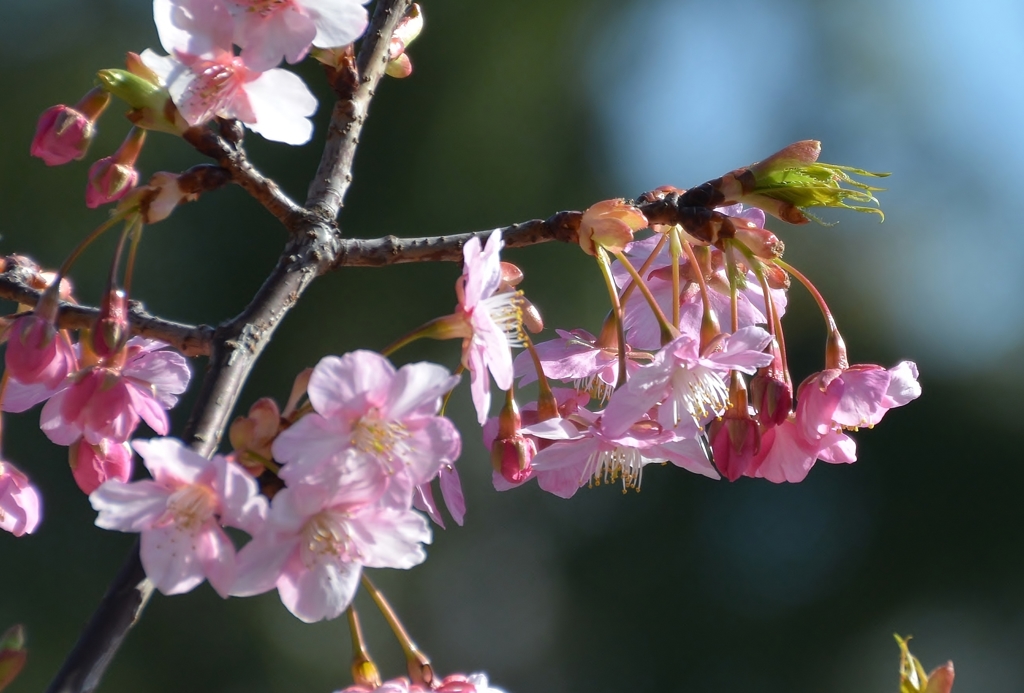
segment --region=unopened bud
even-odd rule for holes
[[[49,388],[56,387],[68,374],[74,366],[74,357],[70,347],[59,334],[52,318],[48,319],[42,315],[35,313],[18,317],[9,328],[7,348],[5,354],[6,369],[9,375],[24,385],[42,384]]]
[[[735,234],[734,238],[750,250],[759,259],[770,260],[782,257],[784,249],[784,243],[773,233],[767,229],[761,228],[749,221],[745,226],[740,219],[734,219]]]
[[[408,46],[421,33],[423,26],[423,13],[418,3],[413,3],[394,31],[389,46],[388,64],[385,69],[386,74],[393,77],[400,78],[408,77],[413,71],[412,63],[406,52]]]
[[[509,482],[518,484],[528,479],[532,471],[531,462],[537,451],[535,441],[521,433],[522,419],[514,398],[508,393],[505,403],[498,417],[498,431],[497,436],[491,446],[491,461],[493,469]]]
[[[128,483],[132,473],[132,451],[128,442],[116,443],[108,439],[102,439],[99,445],[92,445],[83,438],[69,447],[69,462],[75,482],[84,493],[90,494],[106,481],[112,479]]]
[[[90,167],[86,192],[86,207],[93,208],[118,200],[125,196],[138,182],[139,174],[134,166],[145,140],[145,130],[133,127],[124,141],[114,155],[98,160]]]
[[[27,657],[27,651],[25,647],[25,634],[24,627],[19,624],[10,628],[0,636],[0,690],[4,689],[14,680],[24,667]]]
[[[100,89],[92,89],[74,108],[64,105],[57,105],[46,110],[40,117],[30,149],[31,155],[40,158],[49,166],[61,165],[84,157],[95,134],[95,122],[109,103],[110,97]]]
[[[126,293],[120,289],[112,289],[107,292],[102,301],[100,315],[91,334],[92,351],[99,357],[103,359],[109,358],[121,350],[128,336],[128,309]]]
[[[272,459],[272,443],[281,430],[281,415],[276,401],[266,397],[258,400],[251,406],[247,416],[243,417],[239,416],[232,423],[229,429],[229,439],[240,463],[255,476],[259,476],[265,468],[264,461]]]
[[[828,335],[826,346],[825,366],[826,370],[833,369],[844,370],[849,367],[849,361],[845,342],[838,329],[833,326]]]
[[[648,221],[639,209],[621,199],[614,199],[596,203],[583,213],[578,232],[578,239],[581,247],[588,255],[596,255],[598,246],[611,252],[622,252],[628,243],[632,241],[634,232],[647,227]]]
[[[105,90],[129,104],[133,108],[128,114],[129,120],[139,127],[179,135],[187,129],[188,125],[177,110],[167,89],[161,85],[154,72],[139,69],[137,63],[132,66],[139,74],[132,71],[119,69],[104,69],[97,72],[97,78]]]
[[[380,687],[382,683],[382,679],[378,669],[373,662],[367,659],[360,659],[353,662],[351,669],[352,678],[355,685],[365,687],[374,690]]]

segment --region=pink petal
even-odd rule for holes
[[[137,415],[148,424],[155,433],[162,436],[167,434],[169,430],[169,420],[166,412],[159,402],[147,391],[130,381],[124,381],[124,386],[132,407]],[[114,436],[114,440],[126,440],[134,430],[134,426],[130,426],[130,421],[129,417],[122,418],[130,427],[122,437]]]
[[[132,445],[142,458],[146,467],[159,484],[169,487],[195,483],[210,465],[210,461],[200,455],[173,438],[156,438],[148,440],[133,440]]]
[[[221,521],[224,525],[242,529],[251,535],[255,535],[265,521],[268,510],[267,498],[259,494],[259,489],[255,479],[237,464],[217,455],[211,460],[211,464],[218,468],[218,491],[221,497]]]
[[[413,497],[413,507],[427,513],[431,520],[443,529],[445,528],[443,517],[434,499],[432,488],[430,483],[425,483],[416,487]]]
[[[450,465],[441,469],[440,476],[440,487],[447,509],[458,526],[462,526],[465,517],[466,507],[460,480],[456,468]]]
[[[219,526],[211,524],[196,537],[196,554],[202,570],[211,585],[222,598],[227,598],[235,577],[235,548],[231,541]]]
[[[428,524],[423,516],[413,511],[404,511],[391,508],[368,508],[353,517],[350,524],[352,532],[350,537],[359,549],[362,563],[367,567],[408,569],[423,562],[427,556],[421,544],[430,543],[432,535]]]
[[[305,622],[310,623],[325,619],[333,619],[340,615],[351,603],[359,583],[362,567],[357,563],[345,563],[338,561],[324,561],[307,570],[297,558],[293,557],[287,565],[278,582],[278,589],[282,602],[296,617]]]
[[[265,533],[257,536],[237,553],[235,581],[230,590],[231,595],[243,597],[264,593],[275,587],[290,556],[298,550],[300,539],[297,535],[284,536]]]
[[[311,15],[316,25],[317,32],[312,44],[322,48],[340,47],[353,42],[363,34],[368,23],[368,16],[362,2],[355,0],[303,0],[303,6]]]
[[[104,529],[128,532],[140,532],[150,527],[165,512],[170,490],[154,481],[144,480],[132,483],[126,483],[116,480],[109,480],[103,484],[89,496],[90,504],[99,514],[95,522],[96,526]]]
[[[141,535],[140,557],[145,573],[159,590],[166,595],[181,594],[192,590],[205,579],[203,567],[198,558],[199,536],[194,536],[182,531],[172,525],[167,527],[144,530]]]
[[[286,70],[276,68],[261,73],[258,78],[246,84],[245,93],[251,106],[254,119],[244,121],[248,127],[269,140],[295,145],[305,144],[312,137],[313,125],[309,118],[316,110],[318,101],[299,76]]]
[[[323,358],[315,367],[308,386],[308,394],[315,411],[326,417],[331,417],[342,411],[349,410],[361,412],[368,406],[376,406],[387,392],[397,372],[386,358],[375,352],[360,350],[346,354],[342,357],[330,356]]]
[[[406,365],[398,370],[390,385],[387,397],[387,405],[383,415],[393,420],[402,419],[414,412],[429,415],[436,414],[440,406],[440,398],[455,386],[460,379],[456,376],[452,376],[446,368],[435,364],[423,362]]]

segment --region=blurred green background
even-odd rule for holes
[[[1024,9],[1010,0],[968,4],[944,0],[633,2],[521,0],[504,3],[425,0],[426,31],[411,49],[416,74],[380,88],[362,143],[341,225],[350,236],[419,235],[486,229],[668,184],[687,188],[805,137],[824,141],[823,160],[894,173],[881,197],[887,221],[851,213],[828,215],[835,227],[774,228],[787,243],[787,259],[812,277],[831,303],[855,362],[919,361],[925,396],[858,435],[860,462],[849,466],[818,465],[803,484],[779,487],[762,481],[714,482],[669,467],[651,470],[640,494],[593,488],[566,502],[527,487],[497,495],[464,388],[457,392],[450,412],[466,435],[461,468],[469,507],[466,527],[437,531],[428,562],[411,572],[374,571],[438,671],[483,670],[510,692],[713,691],[887,693],[897,690],[894,631],[910,635],[927,669],[953,658],[959,691],[1011,692],[1024,687],[1024,460],[1017,390],[1022,380],[1024,252],[1018,188],[1024,130],[1016,125],[1024,98]],[[124,52],[157,45],[148,3],[138,0],[6,0],[0,38],[6,88],[0,119],[1,252],[27,254],[52,267],[105,215],[82,204],[87,166],[116,147],[127,129],[114,104],[86,161],[51,170],[27,154],[37,115],[50,104],[77,101],[99,68],[120,66]],[[101,691],[329,692],[350,682],[344,620],[307,626],[290,617],[275,595],[222,601],[205,585],[184,597],[156,597],[111,667]],[[73,643],[134,539],[93,527],[94,514],[67,472],[65,450],[49,444],[37,427],[37,411],[6,418],[5,455],[29,473],[45,493],[46,517],[37,534],[19,539],[0,534],[0,625],[26,623],[32,653],[15,693],[41,690]],[[272,266],[285,238],[273,219],[236,188],[207,196],[146,231],[135,296],[165,318],[213,324],[238,312]],[[242,396],[244,407],[263,394],[285,398],[295,372],[332,352],[381,347],[416,324],[451,310],[457,266],[446,264],[342,271],[319,280],[283,326]],[[548,245],[509,253],[528,273],[523,286],[552,326],[597,328],[605,308],[597,271],[576,248]],[[291,149],[248,137],[252,158],[300,200],[319,158],[317,145]],[[810,300],[794,289],[787,333],[797,379],[821,367],[824,332]],[[170,136],[153,135],[140,161],[144,174],[187,167],[203,160]],[[97,303],[113,238],[91,251],[73,274],[81,301]],[[396,646],[360,597],[374,652],[390,677],[402,672]],[[457,364],[456,343],[411,348],[400,358]],[[316,136],[322,139],[331,103],[314,64],[298,68],[321,97]],[[179,432],[192,402],[187,397],[173,414]]]

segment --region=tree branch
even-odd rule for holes
[[[391,35],[411,4],[411,0],[389,0],[378,2],[356,61],[357,78],[353,84],[336,82],[335,86],[340,98],[335,104],[321,161],[309,188],[306,209],[326,220],[335,220],[352,179],[351,173],[361,130],[368,113],[369,104],[382,77],[387,63]],[[347,88],[351,95],[344,93]]]
[[[221,136],[204,126],[192,127],[183,134],[183,138],[199,152],[215,160],[222,167],[230,172],[232,180],[246,191],[272,214],[290,231],[295,231],[304,219],[308,217],[308,213],[285,194],[276,183],[263,175],[249,161],[242,144],[241,126],[235,121],[221,121]]]
[[[149,314],[139,302],[131,301],[129,307],[129,328],[131,334],[166,342],[186,356],[209,355],[214,331],[212,327],[204,325],[194,326],[165,320]],[[11,256],[5,259],[6,269],[0,276],[0,298],[11,300],[23,305],[35,306],[42,292],[29,286],[29,274],[33,271],[24,264],[19,264],[20,258]],[[100,313],[97,308],[61,302],[57,324],[63,329],[91,329]]]
[[[374,239],[341,239],[341,248],[331,269],[347,266],[375,267],[414,262],[443,261],[462,261],[462,247],[471,237],[479,237],[484,241],[494,230],[489,230],[452,235],[415,238],[401,238],[390,236]],[[574,211],[562,211],[544,220],[533,220],[508,226],[501,229],[506,248],[524,247],[555,240],[575,244],[582,213]]]
[[[329,270],[339,251],[339,231],[333,222],[348,187],[358,134],[370,99],[382,73],[391,34],[410,0],[378,0],[356,64],[366,65],[363,80],[351,97],[351,108],[335,108],[325,152],[312,189],[322,184],[330,200],[311,195],[317,211],[313,214],[296,206],[272,183],[247,166],[243,155],[227,156],[233,151],[227,141],[210,133],[196,135],[196,143],[224,156],[216,157],[220,165],[232,171],[237,180],[292,232],[276,266],[251,302],[241,314],[215,329],[210,361],[193,412],[183,435],[199,453],[209,456],[216,450],[231,412],[253,366],[287,313],[316,276]],[[148,579],[137,580],[142,572],[138,542],[46,693],[86,693],[95,689],[105,670],[148,601],[153,586]],[[346,118],[345,113],[363,113],[358,124]]]

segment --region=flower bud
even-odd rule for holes
[[[121,350],[128,336],[128,309],[126,293],[120,289],[112,289],[107,292],[102,301],[100,315],[91,334],[91,343],[93,352],[99,357],[103,359],[109,358]]]
[[[6,688],[17,676],[23,668],[27,658],[27,651],[25,647],[25,635],[24,628],[21,624],[10,627],[0,638],[0,690]]]
[[[791,386],[783,379],[770,374],[768,369],[764,369],[751,378],[750,385],[751,402],[756,412],[756,419],[765,429],[780,425],[786,420],[791,412],[793,399]]]
[[[130,61],[129,66],[132,71],[117,69],[105,69],[98,72],[97,77],[103,89],[126,102],[133,108],[128,114],[129,120],[138,127],[180,135],[189,127],[175,106],[167,89],[161,85],[155,73],[151,70],[139,68],[140,61]]]
[[[46,110],[40,117],[30,149],[31,155],[40,158],[49,166],[61,165],[84,157],[95,133],[95,121],[106,107],[110,99],[108,94],[97,88],[90,91],[74,108],[63,105],[54,106]]]
[[[134,126],[119,149],[111,156],[99,160],[90,167],[86,192],[86,205],[90,208],[95,208],[101,205],[118,200],[125,196],[138,182],[139,174],[134,165],[145,140],[145,130]]]
[[[389,46],[388,63],[384,71],[390,76],[398,78],[405,78],[411,74],[413,69],[411,61],[405,51],[415,38],[421,33],[423,26],[423,16],[421,8],[418,3],[413,3],[394,31]]]
[[[756,422],[750,417],[747,399],[747,389],[741,375],[733,372],[730,383],[730,399],[731,405],[725,412],[722,418],[712,422],[709,432],[715,465],[724,476],[731,481],[736,481],[739,477],[753,474],[752,464],[760,449],[760,430]]]
[[[585,211],[582,216],[578,233],[579,243],[585,253],[596,256],[598,246],[612,252],[621,252],[629,242],[633,241],[633,233],[648,226],[647,219],[639,209],[621,199],[615,199],[596,203]]]
[[[83,438],[69,447],[69,464],[76,483],[84,493],[90,494],[108,480],[113,479],[127,483],[131,477],[133,464],[131,447],[128,442],[118,443],[103,438],[99,445],[92,445]]]
[[[756,257],[766,260],[772,260],[783,256],[784,244],[777,236],[767,229],[760,228],[751,222],[746,226],[734,219],[735,233],[734,238],[750,250]]]
[[[515,400],[509,395],[498,417],[498,433],[491,447],[491,466],[508,481],[517,484],[527,480],[532,472],[531,462],[537,451],[535,441],[521,433],[522,420]]]
[[[264,461],[272,459],[272,443],[281,430],[281,415],[276,401],[266,397],[258,400],[251,406],[247,416],[239,416],[232,423],[229,429],[229,438],[239,463],[255,476],[259,476],[265,469]]]
[[[74,366],[74,357],[70,347],[60,335],[52,320],[48,320],[35,312],[17,318],[9,329],[5,361],[7,372],[16,380],[25,385],[42,384],[48,388],[56,387],[68,374]]]
[[[37,528],[41,518],[41,496],[25,474],[8,462],[0,460],[0,530],[11,532],[16,537],[31,533]]]

